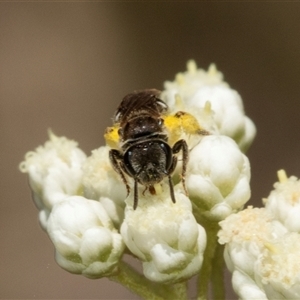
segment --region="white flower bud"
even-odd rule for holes
[[[220,223],[221,229],[218,234],[220,244],[226,244],[224,254],[226,264],[229,270],[233,273],[232,282],[235,292],[239,295],[240,299],[267,299],[263,280],[258,279],[257,265],[267,247],[274,241],[279,239],[287,233],[286,229],[280,222],[276,221],[270,213],[265,208],[256,208],[248,207],[248,208],[236,214],[232,214]]]
[[[81,194],[82,186],[81,187],[82,173],[82,165],[86,158],[86,155],[77,147],[77,143],[64,137],[57,137],[50,131],[49,136],[50,140],[46,142],[44,146],[40,146],[33,152],[28,152],[25,157],[25,161],[20,164],[20,170],[25,173],[28,173],[30,186],[33,192],[33,198],[40,211],[39,219],[42,227],[45,229],[48,217],[53,205],[64,200],[67,196],[72,195]]]
[[[47,229],[49,235],[56,249],[56,259],[58,264],[63,268],[72,273],[81,274],[90,278],[97,278],[109,275],[115,271],[120,258],[124,250],[124,246],[121,235],[117,232],[105,210],[99,202],[86,199],[80,196],[71,196],[64,201],[55,205],[49,217]]]
[[[219,221],[224,219],[229,215],[240,210],[250,197],[250,166],[248,158],[242,153],[234,141],[228,137],[224,136],[212,136],[204,136],[200,143],[191,151],[187,169],[186,184],[190,198],[197,208],[197,212],[203,216],[212,220]]]
[[[287,178],[285,172],[282,170],[278,172],[279,174],[279,182],[275,183],[274,186],[275,189],[271,192],[267,199],[264,199],[266,209],[270,211],[272,215],[284,225],[288,230],[300,233],[300,182],[296,177],[292,176],[289,178]]]
[[[104,146],[92,151],[92,155],[88,157],[83,166],[83,178],[84,194],[87,198],[100,201],[115,224],[118,227],[121,223],[124,217],[125,200],[127,196],[127,192],[125,186],[117,172],[113,169],[109,160],[109,146]]]
[[[198,272],[202,266],[203,255],[206,245],[206,234],[204,230],[196,221],[192,213],[191,203],[185,195],[179,192],[175,191],[176,202],[175,204],[171,201],[168,188],[160,194],[146,197],[142,195],[139,198],[139,203],[137,209],[133,210],[132,206],[128,204],[126,208],[124,221],[121,227],[121,234],[127,246],[131,252],[143,261],[143,271],[145,276],[152,281],[168,283],[172,283],[189,278]],[[132,202],[132,196],[130,196],[126,203]]]
[[[226,135],[234,139],[241,149],[244,151],[250,146],[256,134],[256,129],[254,123],[245,115],[242,100],[240,96],[235,90],[231,89],[227,83],[223,81],[223,75],[216,69],[215,65],[211,65],[206,73],[203,69],[198,69],[194,61],[188,62],[188,71],[184,73],[179,73],[174,82],[166,82],[164,91],[162,97],[173,111],[182,110],[191,113],[197,118],[201,126],[205,128],[205,124],[198,113],[203,109],[209,100],[214,114],[214,120],[219,130],[220,134]],[[183,103],[177,104],[175,95],[179,95]],[[207,131],[211,129],[206,127]]]
[[[243,271],[235,270],[232,275],[232,284],[233,288],[237,295],[239,295],[239,299],[252,300],[266,300],[268,299],[265,292],[260,288],[257,284],[249,275],[244,273]],[[278,299],[276,298],[270,298],[273,299]]]
[[[260,280],[267,295],[268,299],[300,299],[300,262],[299,258],[300,248],[300,235],[297,233],[289,233],[271,242],[266,244],[265,249],[260,256],[255,266],[255,269],[257,280]]]
[[[225,86],[208,86],[206,87],[202,87],[190,100],[189,105],[193,107],[194,109],[203,107],[208,100],[211,104],[212,109],[215,113],[214,118],[218,128],[219,128],[220,134],[228,136],[235,140],[240,147],[241,141],[247,146],[251,144],[254,138],[256,131],[254,124],[249,118],[245,116],[241,97],[237,92]],[[246,141],[245,137],[249,138]]]
[[[236,214],[232,214],[224,220],[220,222],[221,229],[218,234],[220,244],[226,244],[225,252],[228,254],[227,258],[232,260],[228,262],[229,268],[232,272],[233,268],[243,269],[246,273],[252,273],[253,265],[255,261],[260,254],[266,242],[269,242],[276,238],[283,236],[288,231],[279,222],[275,220],[269,212],[264,208],[254,208],[250,206]]]

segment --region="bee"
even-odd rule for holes
[[[168,133],[164,124],[168,111],[168,107],[166,103],[159,98],[160,90],[151,89],[133,92],[125,96],[116,111],[113,119],[114,127],[109,127],[106,132],[105,136],[107,141],[112,140],[118,141],[119,149],[110,149],[109,156],[113,169],[118,173],[125,185],[129,195],[130,189],[126,176],[133,178],[134,182],[134,199],[133,208],[136,209],[138,205],[138,184],[144,185],[145,189],[143,193],[147,190],[153,195],[157,194],[154,186],[167,177],[170,190],[170,196],[173,203],[176,202],[171,174],[172,175],[178,162],[177,155],[181,150],[182,154],[182,165],[181,178],[183,187],[186,193],[185,179],[188,156],[188,146],[184,139],[177,140],[171,148],[169,142]],[[181,118],[184,112],[180,112],[172,118]],[[115,146],[118,144],[110,143]]]

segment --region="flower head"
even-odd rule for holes
[[[109,156],[109,146],[103,146],[98,149],[93,150],[91,156],[87,158],[82,167],[83,172],[83,176],[82,180],[83,184],[84,194],[88,199],[98,200],[104,207],[116,226],[119,227],[124,217],[124,210],[125,204],[124,200],[127,196],[126,188],[116,172],[113,169],[108,158]]]
[[[192,276],[200,270],[202,263],[206,242],[206,235],[204,230],[196,221],[192,213],[190,201],[185,195],[178,191],[175,192],[176,203],[172,204],[168,190],[156,196],[152,196],[151,200],[141,195],[138,208],[134,211],[131,204],[127,206],[125,213],[125,218],[121,228],[121,233],[126,245],[132,253],[143,261],[143,270],[146,277],[151,280],[161,282],[176,282]],[[127,202],[133,202],[130,197]]]
[[[216,245],[217,222],[227,219],[221,223],[222,229],[219,234],[220,243],[226,244],[225,252],[226,262],[233,275],[235,289],[242,299],[247,297],[249,286],[252,291],[251,297],[264,299],[266,294],[264,287],[276,281],[275,277],[268,279],[267,261],[273,260],[267,254],[269,245],[286,233],[285,226],[273,219],[266,210],[249,209],[238,214],[250,197],[250,167],[248,159],[242,152],[248,148],[255,135],[255,127],[250,119],[245,116],[241,98],[223,79],[223,75],[212,65],[207,72],[197,68],[195,63],[190,61],[187,72],[178,74],[174,82],[167,82],[161,95],[155,90],[131,94],[117,111],[113,126],[107,129],[105,135],[107,145],[97,149],[88,157],[77,147],[77,143],[50,133],[50,140],[32,152],[28,153],[20,166],[22,172],[28,173],[34,199],[40,211],[40,221],[54,245],[58,264],[67,271],[91,278],[99,278],[105,276],[122,281],[128,287],[130,281],[144,298],[151,298],[147,286],[151,280],[158,289],[156,295],[165,297],[170,291],[170,286],[164,285],[177,283],[174,292],[180,299],[184,286],[179,284],[197,273],[206,280],[210,275],[210,264],[219,249]],[[125,247],[127,252],[138,258],[142,263],[144,277],[120,263]],[[258,224],[268,224],[257,234]],[[298,280],[289,282],[291,287],[298,285]],[[246,226],[248,232],[242,234],[241,226]],[[201,271],[203,260],[205,269]],[[260,269],[258,261],[263,263]],[[200,224],[207,226],[205,230]]]
[[[113,224],[102,205],[96,201],[86,199],[80,196],[71,196],[64,201],[55,205],[48,220],[47,230],[50,237],[56,248],[56,258],[58,265],[72,273],[78,273],[91,278],[97,278],[109,275],[115,271],[120,258],[124,249],[124,244],[120,235],[114,227]]]
[[[248,159],[240,150],[234,141],[228,137],[219,135],[210,135],[203,138],[199,144],[190,152],[190,157],[187,171],[186,182],[189,196],[197,208],[197,213],[206,218],[218,221],[224,219],[229,215],[240,210],[250,197],[250,165]]]
[[[297,177],[293,176],[288,178],[283,170],[278,172],[279,178],[279,182],[274,183],[274,189],[266,199],[264,199],[266,209],[270,211],[288,230],[300,233],[300,218],[299,220],[300,212],[300,181]]]
[[[268,299],[300,299],[300,262],[299,258],[300,246],[300,235],[297,233],[289,233],[279,238],[268,244],[266,246],[255,265],[255,270],[258,279],[261,283],[264,289]]]
[[[198,117],[208,101],[211,103],[211,108],[214,113],[213,118],[219,133],[230,137],[236,141],[240,148],[244,151],[250,146],[255,136],[256,132],[254,123],[245,115],[242,100],[240,96],[235,90],[231,89],[227,83],[223,81],[223,75],[217,70],[215,65],[211,65],[207,72],[201,69],[198,69],[194,61],[189,61],[187,67],[187,72],[177,74],[174,82],[166,82],[163,94],[163,98],[170,107],[174,110],[182,110],[193,114]],[[204,119],[198,118],[199,123],[208,130],[211,130],[212,125],[203,123]],[[178,105],[175,95],[179,95],[182,100]]]
[[[266,293],[263,286],[263,281],[258,279],[256,267],[259,260],[268,247],[287,233],[287,231],[282,224],[274,219],[272,215],[264,208],[258,208],[248,207],[248,208],[236,214],[232,214],[220,223],[221,229],[218,234],[219,238],[219,243],[225,244],[224,256],[228,269],[233,273],[232,282],[234,289],[241,299],[267,299]]]
[[[78,195],[82,194],[82,165],[86,158],[84,152],[77,147],[77,143],[64,137],[57,137],[51,132],[49,132],[49,136],[50,140],[45,143],[44,146],[40,146],[34,151],[29,152],[26,154],[25,159],[20,165],[20,170],[25,173],[28,173],[30,186],[33,192],[33,198],[40,211],[39,219],[42,226],[45,229],[47,225],[47,220],[52,209],[55,204],[65,200],[66,197],[73,195]]]

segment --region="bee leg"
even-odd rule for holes
[[[183,187],[186,194],[188,194],[186,189],[185,180],[186,170],[188,158],[188,147],[186,141],[182,139],[182,140],[177,141],[174,145],[172,149],[173,153],[176,154],[180,152],[178,151],[182,151],[182,169],[181,178]]]
[[[168,178],[169,182],[170,192],[171,199],[173,203],[176,203],[176,201],[174,193],[173,181],[172,180],[171,175],[169,175]]]
[[[142,193],[144,197],[146,190],[147,192],[148,187],[146,186]]]
[[[170,189],[170,193],[171,199],[173,203],[176,203],[176,201],[174,193],[173,182],[171,176],[171,175],[174,171],[176,167],[177,163],[177,157],[175,156],[173,156],[171,165],[167,173],[168,177],[169,185]]]
[[[111,149],[109,152],[109,158],[114,169],[120,176],[122,180],[126,187],[127,192],[127,196],[128,196],[130,192],[130,188],[128,184],[125,176],[123,172],[124,167],[123,166],[122,162],[123,158],[122,154],[117,150],[115,149]]]
[[[133,209],[135,210],[137,208],[138,202],[138,182],[135,178],[134,183],[134,200]]]

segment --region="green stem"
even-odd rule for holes
[[[223,254],[224,252],[224,246],[219,244],[217,244],[217,245],[213,262],[212,269],[212,275],[211,279],[212,283],[213,299],[225,299],[225,295],[224,276],[224,258]]]
[[[162,300],[167,299],[174,299],[177,297],[173,294],[176,294],[176,291],[172,291],[171,287],[162,284],[154,283],[150,281],[140,274],[130,266],[126,263],[124,261],[120,261],[119,265],[119,269],[118,273],[109,277],[109,279],[121,284],[136,294],[140,296],[144,299]]]
[[[201,225],[205,228],[207,236],[207,243],[206,248],[204,253],[204,257],[202,267],[198,277],[198,292],[197,299],[199,300],[203,300],[207,299],[208,290],[208,286],[211,278],[212,270],[212,266],[216,248],[218,243],[217,242],[217,233],[219,229],[219,225],[216,223],[209,221],[211,222],[201,222],[203,223]]]
[[[173,284],[173,289],[176,294],[176,298],[175,299],[185,300],[188,299],[187,296],[187,283],[186,281],[184,282]],[[174,299],[173,297],[172,299]]]

